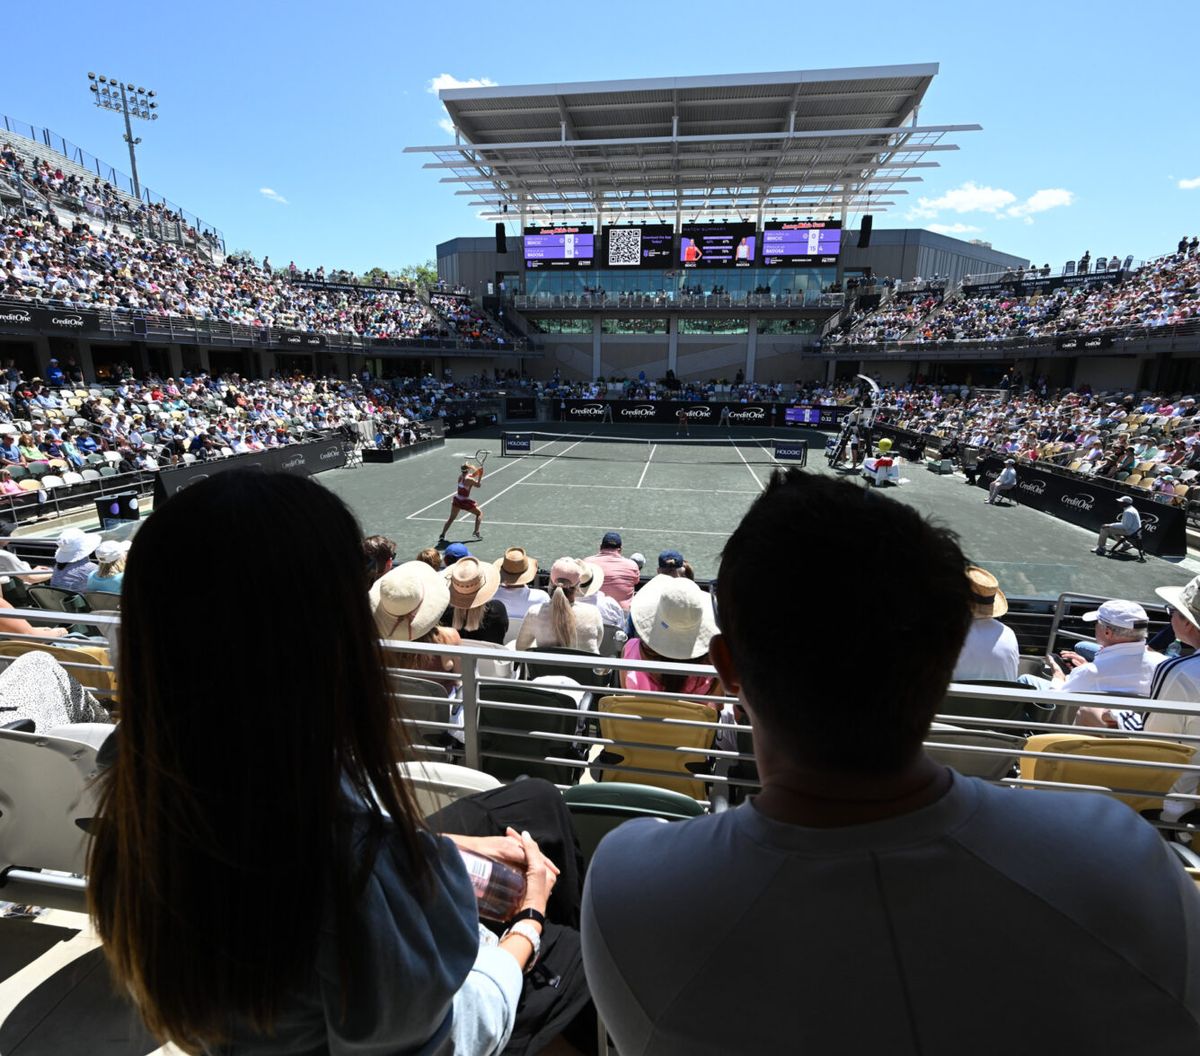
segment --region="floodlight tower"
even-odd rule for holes
[[[96,105],[101,108],[123,114],[126,132],[124,137],[129,149],[134,195],[140,199],[140,184],[137,170],[135,148],[141,141],[140,137],[136,138],[132,134],[131,117],[152,121],[158,119],[156,92],[108,77],[89,72],[87,75]]]

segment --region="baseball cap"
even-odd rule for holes
[[[1128,600],[1115,599],[1103,603],[1098,609],[1083,614],[1082,619],[1088,622],[1100,621],[1111,626],[1127,629],[1140,629],[1148,627],[1149,621],[1147,613],[1140,604]]]
[[[601,542],[601,549],[622,548],[622,538],[620,534],[614,531],[605,533]]]
[[[658,559],[658,567],[661,569],[669,569],[673,570],[681,568],[684,563],[683,555],[678,550],[665,550],[660,553]]]
[[[443,552],[443,561],[448,565],[453,563],[463,558],[471,556],[468,549],[465,544],[459,543],[452,543],[447,546]]]
[[[1133,500],[1130,496],[1121,496],[1118,500],[1119,504],[1128,505],[1132,504]]]

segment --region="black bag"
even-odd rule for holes
[[[548,922],[544,928],[539,961],[525,977],[512,1036],[504,1051],[507,1056],[533,1056],[561,1033],[581,1053],[596,1053],[596,1019],[583,968],[580,932]]]

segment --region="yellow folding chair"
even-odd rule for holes
[[[698,799],[705,798],[704,781],[696,777],[693,768],[706,764],[711,758],[694,750],[711,748],[715,738],[714,729],[685,724],[692,721],[713,722],[718,718],[712,707],[697,702],[664,700],[627,695],[602,697],[597,706],[601,736],[619,743],[605,746],[603,756],[592,763],[599,768],[598,781],[623,781],[669,789]],[[661,773],[642,773],[644,769]]]

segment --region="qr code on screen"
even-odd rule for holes
[[[641,257],[641,241],[642,233],[640,228],[627,228],[623,229],[613,229],[609,231],[608,266],[633,265],[639,264]]]

